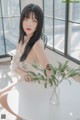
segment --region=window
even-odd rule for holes
[[[5,47],[3,34],[2,25],[2,19],[0,17],[0,55],[4,55],[5,53]]]
[[[73,3],[68,2],[68,4],[62,0],[44,0],[44,31],[46,35],[47,33],[48,39],[47,47],[48,47],[60,54],[80,64],[80,14],[76,14],[76,13],[80,13],[80,4],[75,2]]]
[[[44,31],[46,35],[47,33],[48,41],[47,46],[48,44],[48,46],[53,48],[62,52],[64,52],[64,45],[65,33],[64,35],[65,31],[65,5],[62,5],[62,2],[58,0],[57,1],[55,0],[56,1],[50,0],[44,0],[44,18],[45,16],[44,23]]]
[[[53,47],[53,0],[48,1],[50,0],[45,0],[45,4],[43,5],[45,5],[44,10],[44,17],[45,15],[44,22],[44,30],[45,34],[47,34],[48,41],[47,44],[51,47]]]
[[[57,19],[54,19],[54,48],[59,51],[63,53],[64,53],[64,47],[65,33],[65,22]]]
[[[53,47],[53,19],[51,18],[45,17],[44,21],[45,25],[45,32],[47,35],[48,40],[47,43],[50,47]]]
[[[9,53],[12,49],[15,49],[17,41],[18,41],[19,33],[19,26],[20,12],[20,6],[19,2],[21,1],[18,0],[0,0],[0,7],[1,5],[0,10],[0,39],[1,37],[0,42],[0,44],[3,44],[3,48],[0,48],[0,55],[4,55]],[[3,51],[5,52],[2,52]]]
[[[0,5],[0,19],[1,17],[1,3]]]
[[[19,0],[6,0],[8,1],[4,0],[1,0],[2,5],[3,17],[7,17],[18,16],[20,15],[20,11],[19,4]]]
[[[68,55],[69,55],[74,58],[80,61],[80,15],[75,13],[79,13],[80,11],[80,4],[78,3],[72,3],[74,4],[70,4],[69,8],[70,6],[70,10],[69,17],[70,15],[69,20],[69,38],[68,42],[69,40],[68,49]]]

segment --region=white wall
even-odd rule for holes
[[[53,64],[55,67],[57,65],[58,61],[62,63],[64,63],[67,59],[68,61],[68,59],[56,53],[51,50],[46,48],[45,51],[46,49],[46,53],[51,64]],[[73,62],[70,60],[69,61],[69,66],[72,68],[76,68],[80,66],[77,64],[78,63]]]
[[[37,4],[43,9],[43,0],[21,0],[21,9],[24,9],[22,8],[28,4],[32,3]]]

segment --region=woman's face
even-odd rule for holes
[[[30,12],[32,13],[30,13],[28,18],[25,17],[22,24],[23,24],[23,29],[27,35],[31,35],[29,36],[33,35],[33,34],[35,31],[38,24],[38,22],[36,18],[35,17],[34,13]]]

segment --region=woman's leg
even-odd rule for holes
[[[0,90],[0,96],[4,93],[8,91],[10,91],[10,89],[11,89],[19,82],[14,82],[16,83],[13,83],[9,86],[5,87],[4,89]]]
[[[6,92],[0,96],[0,104],[9,112],[15,116],[19,119],[22,119],[12,111],[9,107],[7,101],[7,96],[9,92]]]

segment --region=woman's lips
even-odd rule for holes
[[[26,28],[26,30],[32,30],[30,28]]]

